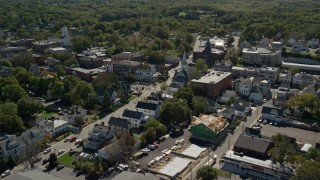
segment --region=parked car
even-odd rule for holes
[[[156,142],[154,142],[153,144],[157,149],[159,146],[160,145]]]
[[[278,122],[274,122],[273,126],[274,124],[274,126],[278,126]]]
[[[268,122],[268,120],[264,120],[263,123],[263,124],[267,124]]]
[[[77,177],[83,174],[85,172],[81,170],[80,170],[76,172],[76,175]]]
[[[39,156],[37,156],[34,160],[35,163],[39,162],[43,159]]]
[[[43,165],[49,162],[49,159],[47,158],[43,160],[42,163]]]
[[[9,175],[10,175],[11,171],[9,170],[7,170],[1,174],[1,178],[3,178]]]
[[[273,122],[271,121],[268,123],[271,125],[273,125]]]
[[[65,138],[64,141],[64,142],[68,142],[69,140],[69,138]]]
[[[114,167],[112,167],[108,168],[109,169],[105,172],[109,173],[111,173],[116,169]]]
[[[155,150],[156,148],[156,146],[152,144],[150,144],[146,147],[151,150]]]
[[[145,153],[149,153],[150,151],[150,149],[146,148],[142,149],[140,151]]]
[[[61,164],[60,164],[56,166],[56,170],[58,171],[64,168],[65,166]]]
[[[44,150],[44,154],[46,154],[50,152],[51,152],[51,147],[48,148]]]
[[[75,145],[79,144],[83,141],[81,139],[77,139],[75,142]]]
[[[265,99],[263,99],[263,103],[266,103],[268,101]]]
[[[62,149],[58,151],[58,155],[63,154],[65,151],[65,149]]]
[[[76,139],[76,137],[74,136],[72,137],[71,137],[69,141],[70,141],[70,143],[75,141]]]
[[[71,148],[69,152],[70,157],[71,156],[77,152]]]

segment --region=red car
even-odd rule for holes
[[[76,139],[76,137],[71,137],[69,141],[70,142],[74,142]]]

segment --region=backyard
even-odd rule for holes
[[[57,113],[45,110],[42,110],[42,111],[39,115],[40,118],[46,118],[56,115]]]

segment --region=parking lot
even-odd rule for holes
[[[148,168],[147,164],[153,159],[158,156],[160,156],[164,153],[161,152],[166,149],[168,149],[169,150],[174,144],[176,140],[181,139],[189,140],[191,136],[190,131],[189,133],[188,129],[184,129],[184,134],[178,137],[172,138],[170,137],[164,141],[160,143],[158,148],[153,151],[150,152],[149,155],[145,156],[138,160],[136,161],[140,163],[140,167],[144,169],[146,169]]]
[[[320,133],[318,132],[309,131],[301,129],[289,127],[280,127],[267,124],[264,124],[262,125],[261,134],[264,136],[270,137],[275,134],[278,133],[279,133],[292,137],[296,138],[297,142],[304,143],[308,143],[314,145],[320,142]]]

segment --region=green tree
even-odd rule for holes
[[[205,73],[208,69],[208,65],[207,65],[205,60],[203,59],[197,59],[196,62],[195,66],[197,70],[198,70],[202,73]]]
[[[72,40],[74,51],[80,53],[90,47],[90,42],[86,37],[80,36],[76,36],[78,37],[74,37]]]
[[[103,98],[102,105],[104,108],[109,107],[111,104],[111,99],[108,92],[106,91]]]
[[[25,52],[27,53],[21,53],[13,58],[11,62],[14,67],[21,67],[26,68],[31,64],[32,60],[32,54],[29,52]]]
[[[310,160],[306,161],[297,168],[295,176],[294,176],[290,179],[295,180],[303,180],[307,179],[310,180],[314,180],[319,179],[320,169],[320,162],[318,161],[313,161]]]
[[[2,88],[1,92],[3,93],[2,96],[5,99],[3,100],[8,100],[14,102],[16,102],[21,99],[28,96],[27,95],[27,94],[25,90],[18,84],[10,84],[12,85],[8,85]]]
[[[57,97],[61,98],[60,97],[62,96],[64,90],[64,86],[63,82],[59,81],[56,81],[53,87],[51,92],[52,94],[52,96]]]
[[[235,65],[239,64],[239,54],[237,50],[233,47],[234,48],[230,48],[225,56],[224,60],[226,61],[230,61],[231,62]]]
[[[149,120],[145,125],[145,129],[148,130],[150,128],[154,128],[156,131],[156,138],[158,138],[166,134],[167,133],[167,129],[165,125],[163,125],[160,121],[156,120]]]
[[[55,66],[54,67],[55,71],[56,70],[58,76],[61,77],[66,76],[66,73],[63,66],[61,65],[57,65]]]
[[[111,87],[116,88],[118,88],[119,84],[119,78],[116,74],[104,73],[99,73],[95,79],[94,79],[92,84],[95,88],[96,89],[101,88],[106,89]]]
[[[11,102],[7,102],[7,103],[0,104],[0,114],[10,115],[15,116],[13,115],[17,115],[17,105],[15,103]]]
[[[231,46],[231,45],[234,41],[234,37],[232,35],[228,35],[227,41],[227,45],[230,46]]]
[[[156,129],[152,127],[150,129],[149,127],[145,134],[145,138],[147,143],[151,143],[155,140],[156,136]]]
[[[167,86],[166,82],[162,82],[160,88],[163,92],[164,91],[167,89],[168,85]]]
[[[12,63],[8,60],[3,60],[5,61],[2,61],[1,65],[7,67],[12,67]]]
[[[206,91],[203,85],[197,83],[195,84],[191,84],[191,88],[194,93],[195,96],[204,96],[206,93]]]
[[[38,112],[39,113],[43,107],[43,105],[40,101],[34,100],[30,98],[21,98],[17,103],[18,109],[18,113],[21,118],[27,120],[33,116],[34,114]]]
[[[161,105],[161,111],[160,116],[161,122],[168,125],[168,124],[185,123],[189,123],[191,119],[191,112],[186,101],[181,99],[173,99],[171,100],[167,100],[163,103]]]
[[[194,96],[194,94],[191,88],[185,87],[181,88],[179,88],[177,92],[174,93],[174,97],[178,99],[182,99],[186,100],[190,108],[192,105],[192,100]]]
[[[204,166],[198,170],[196,176],[197,179],[202,180],[214,180],[218,178],[218,176],[216,170],[211,166]]]
[[[290,67],[288,70],[294,75],[300,72],[300,70],[296,67]]]
[[[193,113],[196,117],[197,116],[201,113],[205,113],[208,112],[209,108],[209,104],[207,99],[203,97],[199,96],[194,96],[196,97],[193,97],[192,101]]]
[[[57,163],[57,155],[55,153],[51,153],[49,157],[49,167],[54,167]]]
[[[187,33],[185,36],[185,41],[190,44],[192,44],[192,43],[194,39],[193,35],[191,33]]]
[[[290,143],[288,136],[283,135],[279,133],[276,133],[278,134],[272,136],[272,141],[274,141],[275,145],[269,152],[271,156],[271,160],[274,162],[277,162],[282,163],[290,159],[294,159],[291,157],[295,155],[298,153],[293,144]]]
[[[164,40],[161,41],[161,46],[160,44],[161,50],[170,50],[171,48],[171,44],[169,40],[164,39]]]
[[[18,135],[24,131],[24,127],[22,122],[21,120],[18,116],[14,115],[10,115],[0,114],[0,123],[2,123],[4,125],[6,133],[10,134],[14,134]]]

